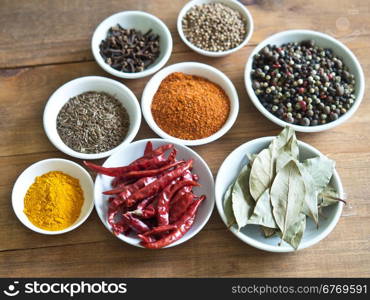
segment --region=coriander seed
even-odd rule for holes
[[[221,3],[210,3],[208,4],[196,5],[189,10],[182,19],[182,26],[185,37],[192,44],[201,49],[213,52],[220,52],[235,48],[243,42],[247,34],[247,24],[245,19],[239,11]]]

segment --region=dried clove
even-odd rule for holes
[[[108,31],[107,37],[101,41],[99,48],[100,48],[100,53],[106,63],[116,70],[130,73],[141,72],[153,64],[160,54],[160,47],[159,43],[160,37],[158,34],[152,33],[152,29],[149,29],[144,35],[140,30],[132,29],[125,29],[118,24],[115,26],[111,27]]]

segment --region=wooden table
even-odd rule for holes
[[[175,27],[177,14],[186,1],[158,0],[99,0],[58,1],[0,0],[0,238],[0,276],[69,276],[176,277],[275,277],[342,276],[347,277],[370,276],[370,104],[367,98],[370,92],[368,84],[363,103],[358,111],[346,124],[326,132],[311,134],[298,134],[298,138],[312,145],[336,161],[349,201],[337,226],[325,240],[306,250],[288,254],[277,254],[260,251],[241,242],[228,231],[215,210],[209,222],[199,234],[184,244],[169,250],[151,251],[130,246],[113,237],[104,227],[94,211],[85,224],[72,232],[58,236],[46,236],[34,233],[23,226],[14,215],[11,205],[11,189],[18,175],[31,164],[40,160],[53,157],[71,158],[56,150],[48,140],[42,127],[42,115],[45,104],[52,92],[64,83],[80,76],[97,75],[111,77],[94,62],[90,48],[90,39],[94,29],[103,19],[118,11],[134,9],[150,12],[162,19],[170,28],[174,42],[174,49],[168,64],[186,61],[197,61],[213,65],[228,75],[238,90],[240,105],[239,116],[233,128],[217,142],[193,148],[208,162],[215,176],[221,163],[232,150],[241,144],[255,138],[277,134],[281,129],[262,116],[248,99],[243,82],[244,63],[255,46],[269,35],[287,29],[306,28],[328,33],[345,43],[359,59],[369,82],[370,80],[370,7],[367,0],[348,1],[326,0],[301,1],[287,0],[243,1],[251,12],[255,22],[255,31],[247,47],[225,58],[207,58],[190,51],[180,40]],[[135,80],[122,80],[140,99],[143,88],[149,78]],[[143,121],[136,140],[156,136]]]

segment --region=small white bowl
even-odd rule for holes
[[[53,235],[62,234],[73,230],[81,225],[89,216],[94,206],[93,197],[93,182],[91,177],[85,169],[76,163],[65,159],[53,158],[40,161],[31,165],[25,170],[21,174],[17,179],[14,185],[12,193],[12,206],[15,213],[19,220],[28,228],[38,233],[49,235]],[[37,176],[40,176],[51,171],[61,171],[79,180],[84,196],[84,201],[80,215],[76,221],[70,226],[62,230],[52,231],[42,229],[36,226],[31,222],[23,211],[24,209],[24,198],[30,186],[34,183]]]
[[[108,78],[95,76],[87,76],[78,78],[66,83],[56,90],[49,99],[44,109],[43,120],[44,129],[51,143],[61,151],[71,156],[82,159],[98,159],[106,157],[130,143],[135,137],[139,129],[141,122],[141,115],[140,106],[136,97],[131,90],[121,83],[117,81]],[[57,132],[56,122],[59,112],[66,103],[73,97],[89,91],[106,92],[119,100],[126,109],[130,120],[130,126],[127,134],[124,140],[116,147],[108,151],[100,153],[92,154],[81,153],[73,150],[64,143]]]
[[[199,196],[205,194],[206,198],[200,206],[197,212],[194,223],[190,230],[180,239],[164,248],[167,248],[175,246],[185,242],[197,234],[206,224],[212,213],[214,205],[214,182],[212,174],[206,162],[194,151],[187,147],[169,140],[157,139],[147,139],[134,142],[111,156],[105,162],[103,167],[114,167],[127,165],[136,159],[142,156],[147,142],[152,141],[154,149],[155,148],[165,144],[172,143],[178,151],[177,158],[185,160],[193,159],[193,173],[198,175],[200,186],[193,189],[194,193]],[[95,208],[103,224],[111,233],[111,227],[107,220],[107,202],[109,197],[102,194],[103,191],[110,190],[112,178],[104,175],[97,175],[94,188]],[[121,234],[116,237],[125,242],[134,246],[141,247],[140,240],[133,235],[128,236]]]
[[[362,68],[359,62],[355,56],[344,44],[330,36],[319,32],[308,30],[291,30],[278,33],[271,36],[260,43],[258,45],[252,52],[246,63],[244,78],[245,84],[249,97],[258,110],[266,117],[274,123],[283,127],[288,126],[292,127],[295,131],[304,132],[317,132],[331,129],[347,121],[355,112],[358,108],[363,98],[364,93],[365,81]],[[279,46],[291,42],[298,42],[311,39],[316,41],[316,45],[322,47],[332,49],[335,55],[341,57],[344,63],[348,68],[350,73],[354,74],[356,83],[355,86],[355,101],[351,108],[342,116],[336,120],[323,125],[311,126],[304,126],[287,123],[270,113],[261,103],[255,94],[252,86],[251,73],[254,56],[256,54],[262,49],[269,44]]]
[[[247,8],[236,0],[194,0],[187,3],[181,10],[178,16],[177,21],[177,29],[180,36],[183,42],[190,48],[194,51],[202,55],[212,57],[222,57],[228,55],[237,51],[242,48],[247,44],[250,39],[252,35],[254,26],[252,16]],[[212,51],[208,51],[200,48],[191,43],[186,37],[183,31],[182,22],[183,19],[186,14],[193,6],[198,5],[213,3],[216,2],[221,3],[231,8],[239,11],[244,18],[246,22],[246,26],[247,32],[246,36],[242,43],[236,47],[225,51],[216,52]]]
[[[244,143],[229,154],[222,164],[218,172],[215,185],[215,191],[216,205],[221,218],[227,227],[227,220],[224,211],[223,199],[225,191],[228,187],[235,179],[240,171],[241,167],[247,163],[246,154],[258,153],[262,150],[268,147],[274,137],[263,137]],[[319,218],[319,226],[318,230],[312,219],[308,218],[305,232],[298,250],[309,247],[317,243],[326,237],[335,227],[340,217],[344,204],[340,202],[336,205],[328,206],[323,210],[325,218]],[[230,227],[231,232],[242,241],[256,248],[267,251],[274,252],[291,252],[295,250],[288,244],[284,242],[279,247],[280,238],[276,236],[269,238],[264,237],[260,228],[256,225],[248,224],[239,231],[235,226]],[[300,153],[300,160],[302,161],[306,159],[322,155],[320,151],[306,143],[298,141]],[[339,175],[335,169],[330,183],[338,192],[342,199],[344,196],[343,187]]]
[[[151,129],[161,137],[183,145],[194,146],[206,144],[216,140],[225,134],[233,125],[237,117],[239,109],[239,102],[237,92],[232,82],[224,73],[213,67],[205,64],[194,62],[184,62],[171,65],[163,69],[151,78],[146,85],[142,95],[141,103],[143,115]],[[207,79],[214,83],[218,84],[225,92],[228,96],[230,101],[230,111],[229,116],[224,125],[217,132],[210,136],[205,138],[194,140],[185,140],[170,136],[159,127],[154,120],[151,109],[152,100],[161,83],[166,77],[175,72],[181,72],[186,74],[199,76]]]
[[[141,11],[122,11],[107,18],[98,25],[93,35],[91,43],[92,52],[97,63],[107,72],[113,75],[121,78],[132,79],[141,78],[153,74],[165,65],[171,55],[172,49],[172,36],[167,26],[158,18],[148,13]],[[134,29],[142,31],[144,33],[151,29],[153,33],[158,34],[160,37],[159,44],[160,42],[160,54],[156,61],[141,72],[130,73],[119,71],[113,68],[106,63],[101,55],[99,46],[102,40],[106,38],[109,29],[118,24],[127,29]]]

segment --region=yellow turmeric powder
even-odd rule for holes
[[[60,171],[52,171],[37,177],[35,181],[28,190],[24,199],[24,212],[32,223],[39,228],[51,231],[55,231],[65,229],[74,223],[79,216],[84,200],[83,193],[78,179],[72,177]]]

